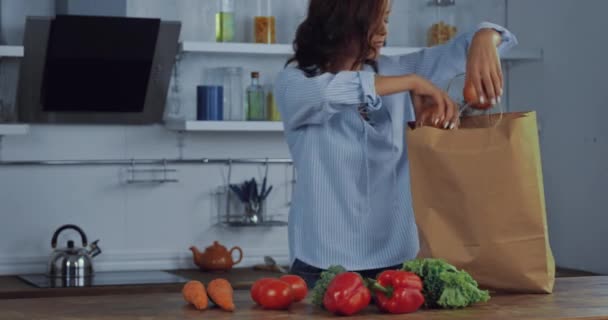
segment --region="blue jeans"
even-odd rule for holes
[[[303,262],[296,258],[290,269],[290,273],[297,275],[303,278],[306,282],[310,291],[319,279],[321,274],[324,270],[307,264]],[[383,271],[388,270],[396,270],[402,268],[402,263],[394,266],[382,268],[366,270],[356,271],[360,274],[365,278],[373,278],[375,279],[377,275]]]

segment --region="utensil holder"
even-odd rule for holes
[[[259,202],[252,202],[246,203],[241,201],[237,195],[230,189],[231,178],[232,174],[232,162],[229,161],[227,181],[227,185],[219,187],[215,194],[216,198],[216,207],[218,214],[217,220],[219,224],[231,227],[241,227],[284,226],[288,224],[286,222],[274,220],[273,217],[268,215],[266,207],[266,199]]]
[[[237,198],[227,186],[221,186],[215,194],[216,204],[215,206],[218,214],[217,219],[218,223],[222,225],[234,227],[253,226],[264,226],[277,224],[277,222],[273,221],[273,217],[268,215],[267,212],[265,202],[263,202],[256,207],[242,202]]]
[[[243,222],[253,224],[263,223],[265,214],[264,208],[265,208],[264,201],[258,203],[248,203],[244,205],[244,217]]]

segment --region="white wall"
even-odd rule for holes
[[[608,259],[605,254],[608,250],[608,242],[605,237],[608,224],[606,197],[608,186],[608,135],[605,122],[608,117],[606,79],[608,63],[604,54],[608,49],[604,30],[608,28],[605,15],[608,10],[608,1],[600,0],[534,0],[508,0],[508,24],[522,42],[533,43],[545,51],[542,62],[511,67],[510,80],[511,107],[522,109],[534,109],[538,110],[541,127],[541,140],[550,235],[557,262],[563,266],[608,274]]]
[[[287,261],[287,228],[237,229],[215,227],[217,214],[215,190],[225,184],[226,166],[188,166],[174,166],[179,183],[153,186],[136,186],[124,184],[126,167],[0,167],[0,274],[6,274],[44,271],[53,231],[62,224],[73,223],[82,226],[92,240],[99,238],[104,253],[97,258],[96,265],[99,270],[147,269],[192,267],[188,247],[193,244],[203,248],[217,239],[228,247],[239,244],[246,254],[245,266],[261,262],[263,254],[275,255],[282,263]],[[4,137],[1,155],[3,160],[173,158],[180,155],[177,135],[159,126],[99,126],[35,125],[27,136]],[[185,137],[184,157],[234,158],[267,157],[290,157],[281,134],[209,134],[187,133]],[[183,21],[181,40],[212,41],[214,36],[213,25],[216,1],[206,0],[127,0],[128,15]],[[261,70],[264,83],[271,84],[272,76],[284,65],[281,59],[251,57],[242,58],[213,55],[187,54],[180,64],[181,103],[186,117],[194,118],[195,85],[199,84],[205,67],[230,65],[243,66],[248,71]],[[424,45],[425,26],[430,23],[428,9],[423,9],[425,0],[395,0],[389,42],[393,45]],[[2,0],[2,33],[9,44],[21,44],[25,15],[52,15],[55,9],[53,0]],[[459,0],[464,28],[484,19],[504,24],[504,0]],[[278,42],[288,43],[299,21],[305,14],[307,0],[276,0],[273,5],[279,21]],[[291,168],[278,164],[271,167],[270,178],[275,186],[271,200],[270,213],[286,214],[291,188]],[[0,94],[9,101],[14,94],[18,60],[2,60]],[[247,32],[247,15],[255,6],[254,1],[238,0],[238,29],[242,31],[239,40],[248,42],[252,37]],[[235,179],[260,177],[263,172],[262,166],[244,167],[236,167]]]
[[[101,2],[94,0],[56,0],[55,2],[56,14],[86,15],[120,16],[126,16],[126,5],[125,0],[105,0]]]
[[[0,21],[0,33],[3,44],[21,44],[22,42],[24,28],[24,17],[27,15],[48,15],[55,11],[55,1],[47,0],[24,1],[20,0],[1,0]]]

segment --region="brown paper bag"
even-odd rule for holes
[[[407,130],[407,143],[410,162],[414,211],[420,234],[421,246],[420,257],[441,258],[470,273],[482,287],[499,290],[538,293],[550,293],[553,289],[555,274],[555,264],[548,240],[545,201],[539,143],[535,112],[464,118],[460,130],[444,130],[428,127]]]

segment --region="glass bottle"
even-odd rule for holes
[[[267,116],[269,121],[279,121],[281,120],[279,111],[275,101],[273,93],[272,88],[268,90],[267,99]]]
[[[235,21],[234,4],[234,0],[220,0],[220,9],[216,15],[216,42],[230,42],[234,41],[235,33]]]
[[[431,0],[429,4],[434,10],[434,23],[429,28],[427,34],[427,46],[433,46],[446,43],[454,37],[458,31],[456,25],[456,15],[455,0]]]
[[[168,109],[167,118],[172,119],[182,119],[186,117],[182,112],[181,104],[180,91],[180,82],[179,84],[180,76],[179,72],[180,68],[180,61],[178,58],[173,69],[173,73],[170,84],[170,88],[167,97],[166,109]]]
[[[256,43],[261,43],[272,44],[276,43],[276,20],[272,13],[271,4],[271,0],[257,0],[258,10],[257,14],[254,18],[254,38]]]
[[[259,72],[251,72],[251,83],[247,89],[248,114],[247,119],[253,121],[262,121],[266,120],[266,106],[265,93],[264,88],[260,85],[259,76]]]

